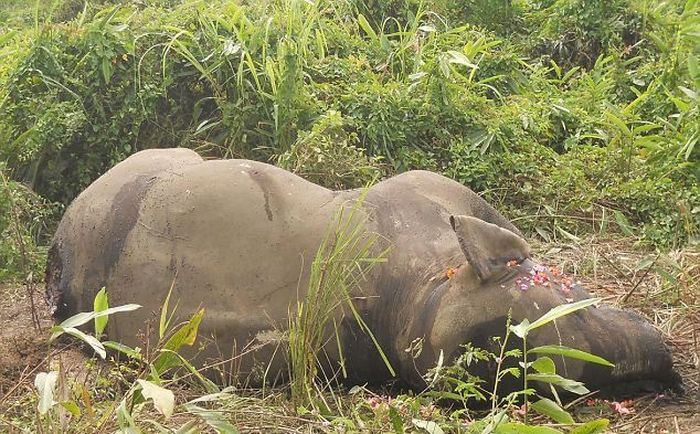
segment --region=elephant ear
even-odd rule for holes
[[[459,216],[450,216],[450,223],[457,236],[461,248],[468,262],[472,266],[480,280],[487,280],[497,271],[503,269],[509,261],[515,260],[519,263],[531,256],[530,247],[525,240],[511,231],[471,216],[457,215]]]

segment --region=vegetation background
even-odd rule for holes
[[[697,248],[700,223],[700,109],[700,2],[693,0],[423,0],[207,0],[65,0],[47,1],[1,0],[0,11],[0,281],[13,281],[43,274],[45,248],[64,209],[81,190],[116,163],[144,148],[189,147],[210,158],[249,158],[278,164],[328,188],[354,188],[374,179],[413,169],[437,171],[479,192],[531,236],[546,242],[579,240],[590,235],[621,234],[652,252]]]
[[[4,182],[0,193],[0,230],[5,241],[0,250],[0,269],[5,276],[18,276],[20,242],[29,253],[45,243],[63,208],[89,183],[127,155],[145,148],[188,146],[209,157],[248,158],[275,163],[331,188],[356,188],[379,174],[386,176],[413,168],[441,172],[481,193],[523,228],[546,239],[594,231],[617,230],[638,235],[644,243],[667,248],[696,242],[700,218],[699,169],[700,113],[698,109],[700,29],[697,1],[557,0],[471,0],[456,2],[442,0],[240,1],[123,0],[33,2],[21,0],[4,0],[0,9],[0,159]],[[30,262],[40,264],[39,256],[29,254]]]

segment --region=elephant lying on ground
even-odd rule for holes
[[[219,381],[261,380],[256,375],[261,365],[267,369],[267,379],[288,373],[284,352],[260,342],[266,331],[286,326],[290,310],[304,294],[311,262],[338,209],[359,198],[361,190],[332,191],[306,181],[289,172],[264,163],[244,160],[203,161],[195,152],[184,149],[144,150],[121,162],[86,189],[67,210],[59,226],[50,251],[47,272],[47,294],[60,318],[91,309],[95,293],[103,286],[108,289],[111,306],[137,302],[144,308],[109,318],[108,338],[137,346],[147,321],[154,319],[174,280],[171,307],[178,299],[181,319],[202,305],[206,312],[200,327],[200,339],[211,341],[193,359],[200,366],[245,352],[228,364],[219,364]],[[492,348],[492,336],[503,336],[509,309],[514,322],[537,318],[554,306],[590,297],[582,288],[562,282],[530,259],[530,247],[511,223],[469,189],[440,175],[424,171],[410,171],[376,184],[368,190],[361,207],[369,231],[377,232],[390,247],[389,259],[375,268],[357,291],[355,304],[402,381],[417,390],[425,386],[424,373],[436,364],[441,351],[447,361],[455,359],[465,341],[482,348]],[[679,378],[673,369],[671,355],[658,331],[635,314],[603,306],[587,308],[535,331],[528,340],[530,345],[559,344],[588,351],[615,363],[615,369],[571,360],[556,360],[558,373],[586,384],[591,389],[637,391],[678,385]],[[344,319],[339,333],[350,382],[373,382],[392,377],[371,342],[352,319]],[[419,357],[406,350],[418,337],[423,341]],[[329,362],[337,367],[338,353],[329,347]]]

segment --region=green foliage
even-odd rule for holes
[[[338,111],[330,111],[316,122],[311,131],[299,133],[299,137],[290,150],[278,156],[276,162],[278,166],[298,174],[308,180],[328,188],[341,189],[358,188],[366,185],[380,177],[380,157],[367,157],[359,147],[359,140],[356,134],[344,131],[345,122]]]
[[[578,395],[591,393],[582,383],[557,375],[555,362],[545,354],[557,355],[611,367],[615,366],[601,357],[579,350],[557,345],[547,345],[528,349],[527,338],[531,331],[599,302],[601,300],[594,298],[556,306],[540,317],[531,322],[526,318],[519,324],[513,325],[508,317],[505,336],[492,338],[499,349],[496,353],[473,347],[469,344],[462,345],[464,351],[451,363],[445,364],[441,353],[436,366],[426,374],[427,391],[423,395],[458,403],[463,407],[452,414],[453,418],[469,412],[469,408],[477,401],[491,401],[491,412],[474,425],[490,432],[562,432],[548,427],[528,425],[528,412],[532,410],[564,425],[573,425],[575,421],[571,414],[564,409],[555,388],[559,388]],[[472,375],[477,364],[487,364],[491,369],[496,368],[492,389],[487,390],[484,379]],[[522,379],[522,389],[503,396],[499,392],[499,387],[508,377]],[[515,406],[521,398],[523,403],[524,424],[509,421],[507,411]],[[539,395],[535,389],[531,388],[532,382],[544,383],[543,391],[549,388],[554,400]],[[592,431],[607,426],[607,420],[600,419],[584,426]],[[522,339],[522,350],[508,345],[512,334]],[[528,361],[528,355],[541,355],[533,361]],[[530,402],[530,396],[537,396],[538,401]]]
[[[557,63],[575,65],[592,66],[601,55],[615,49],[625,48],[629,49],[639,42],[642,24],[642,17],[630,4],[628,0],[550,0],[541,3],[540,7],[532,12],[533,18],[539,29],[534,36],[540,43],[534,47],[536,52],[551,56]]]
[[[86,186],[114,164],[140,149],[176,146],[192,147],[208,157],[237,157],[275,162],[332,188],[356,187],[373,178],[412,169],[437,170],[477,190],[526,228],[553,238],[557,233],[599,230],[616,211],[624,215],[642,241],[664,247],[679,246],[698,236],[698,167],[700,59],[700,10],[696,1],[552,0],[543,2],[470,0],[465,2],[396,0],[388,1],[354,0],[346,2],[275,0],[256,2],[155,0],[132,2],[58,0],[34,5],[10,0],[0,7],[0,161],[6,163],[8,177],[29,187],[47,201],[67,204]]]

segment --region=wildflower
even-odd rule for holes
[[[632,401],[630,400],[626,400],[620,402],[614,401],[610,403],[614,411],[621,415],[626,415],[634,413],[635,411],[632,407],[631,409]]]

